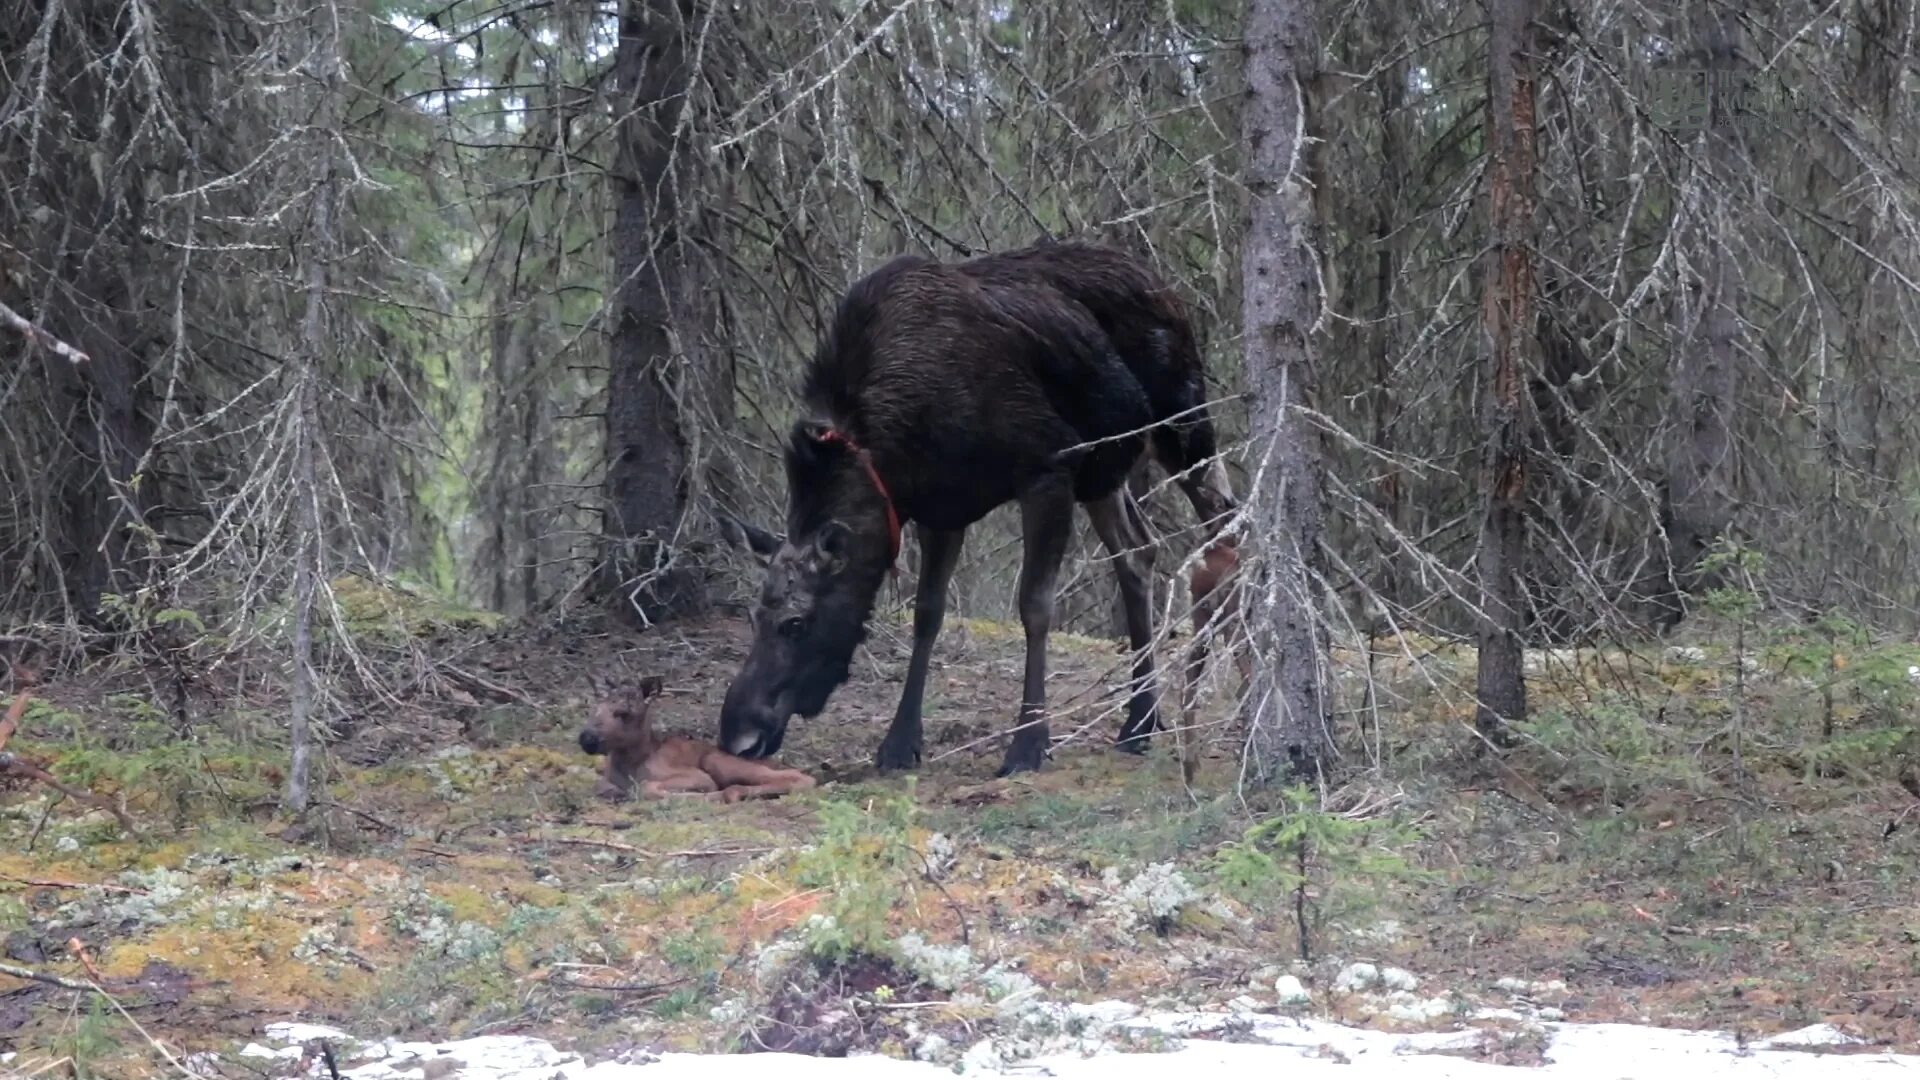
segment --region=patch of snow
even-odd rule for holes
[[[1821,1023],[1784,1033],[1750,1044],[1756,1049],[1774,1049],[1808,1047],[1832,1047],[1864,1044],[1864,1040],[1844,1032],[1830,1024]]]
[[[1408,971],[1395,967],[1386,967],[1379,970],[1379,982],[1382,987],[1390,991],[1412,991],[1418,987],[1418,979]]]
[[[1380,978],[1380,971],[1374,964],[1363,962],[1356,962],[1348,965],[1339,972],[1334,981],[1333,988],[1336,992],[1349,993],[1362,992],[1376,985]]]
[[[1387,1013],[1393,1019],[1414,1023],[1431,1022],[1456,1012],[1454,1002],[1449,997],[1436,997],[1421,999],[1403,991],[1390,995]]]
[[[1390,944],[1398,940],[1403,934],[1402,924],[1398,920],[1385,919],[1371,926],[1354,931],[1354,936],[1360,939],[1383,944]]]
[[[1069,1016],[1084,1023],[1111,1026],[1137,1017],[1141,1011],[1138,1007],[1126,1002],[1110,1000],[1089,1004],[1068,1004],[1066,1011]]]
[[[958,1055],[941,1035],[919,1035],[912,1062],[864,1053],[836,1059],[779,1053],[735,1056],[667,1053],[646,1060],[588,1063],[540,1039],[516,1036],[487,1036],[446,1043],[393,1042],[368,1046],[341,1075],[347,1080],[414,1080],[443,1072],[458,1080],[725,1080],[770,1072],[789,1080],[932,1080],[956,1073],[1048,1076],[1061,1080],[1154,1080],[1172,1070],[1204,1069],[1245,1076],[1283,1071],[1292,1080],[1508,1080],[1513,1069],[1448,1054],[1480,1045],[1486,1032],[1470,1027],[1458,1031],[1398,1034],[1321,1021],[1245,1013],[1164,1012],[1139,1015],[1126,1003],[1065,1008],[1111,1031],[1170,1038],[1175,1045],[1162,1053],[1119,1052],[1112,1046],[1086,1039],[1044,1047],[982,1038]],[[1892,1080],[1920,1074],[1920,1056],[1862,1054],[1839,1056],[1808,1051],[1861,1041],[1824,1023],[1746,1045],[1726,1032],[1672,1030],[1624,1024],[1547,1024],[1528,1027],[1544,1038],[1543,1065],[1526,1071],[1533,1080],[1657,1080],[1675,1074],[1694,1080]],[[300,1025],[273,1025],[275,1038],[299,1028],[305,1036],[348,1039],[339,1033]],[[1179,1045],[1180,1036],[1232,1030],[1236,1042],[1197,1040]],[[324,1065],[314,1061],[310,1077],[323,1075]]]
[[[962,1073],[977,1072],[1001,1072],[1003,1063],[991,1040],[982,1039],[972,1045],[961,1057],[957,1071]]]
[[[1277,977],[1274,982],[1274,991],[1279,1004],[1287,1006],[1305,1005],[1311,1001],[1311,994],[1298,977],[1290,974],[1285,974]]]
[[[263,1031],[268,1037],[277,1041],[289,1043],[302,1043],[317,1039],[323,1039],[340,1042],[354,1042],[353,1038],[345,1032],[325,1026],[294,1022],[281,1022],[267,1025]]]

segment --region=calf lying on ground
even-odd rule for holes
[[[642,796],[661,797],[670,794],[693,794],[730,803],[753,797],[773,797],[814,787],[814,778],[802,772],[745,760],[708,744],[680,736],[659,737],[654,733],[649,715],[653,702],[663,687],[658,675],[643,679],[637,688],[615,692],[596,707],[578,739],[582,750],[591,755],[606,755],[607,761],[597,794],[610,799],[628,798],[637,782]]]

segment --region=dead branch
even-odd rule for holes
[[[66,796],[110,813],[129,834],[138,833],[131,819],[119,805],[99,795],[73,788],[59,781],[49,773],[10,752],[0,752],[0,775],[13,775],[40,783]]]
[[[76,935],[69,938],[66,944],[69,952],[79,961],[84,969],[95,984],[105,982],[104,978],[98,969],[84,943]]]
[[[33,342],[51,351],[74,364],[86,364],[90,359],[87,354],[67,344],[23,316],[4,303],[0,303],[0,322],[5,322]]]
[[[24,692],[15,696],[4,718],[0,720],[0,776],[12,775],[41,783],[68,797],[106,811],[113,815],[128,834],[138,833],[132,822],[121,806],[100,796],[72,788],[60,782],[49,773],[4,748],[16,730],[20,719],[24,714],[30,695]]]
[[[24,878],[0,874],[0,879],[29,887],[71,889],[81,889],[94,888],[109,892],[132,895],[145,895],[145,890],[133,887],[107,883],[74,882],[61,880],[37,879]]]
[[[105,991],[96,985],[38,971],[4,962],[0,962],[0,974],[71,990],[98,993],[105,995]]]

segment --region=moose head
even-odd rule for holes
[[[814,419],[796,423],[785,454],[789,489],[789,532],[782,538],[737,520],[724,521],[723,533],[765,561],[765,577],[751,619],[754,634],[749,654],[728,690],[722,709],[720,747],[743,758],[763,758],[779,752],[789,720],[796,715],[811,718],[823,711],[832,692],[847,680],[854,651],[865,638],[866,624],[883,578],[899,552],[898,513],[867,452],[834,425]]]

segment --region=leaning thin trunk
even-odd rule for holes
[[[1247,188],[1254,194],[1243,262],[1245,362],[1255,396],[1253,441],[1257,468],[1253,493],[1255,574],[1254,631],[1263,661],[1256,667],[1249,772],[1258,783],[1316,774],[1329,744],[1326,700],[1327,645],[1318,611],[1323,513],[1318,481],[1321,459],[1316,432],[1301,414],[1313,391],[1313,334],[1322,293],[1311,237],[1315,207],[1308,190],[1306,140],[1310,131],[1308,89],[1318,70],[1318,45],[1308,0],[1253,0],[1247,18],[1249,92],[1245,123]]]
[[[1522,665],[1527,472],[1527,404],[1523,389],[1534,351],[1535,285],[1531,249],[1535,200],[1535,146],[1534,51],[1529,0],[1491,0],[1487,175],[1491,241],[1483,294],[1482,444],[1480,472],[1483,506],[1478,555],[1479,613],[1476,727],[1491,740],[1505,741],[1508,724],[1524,718],[1527,706]]]

